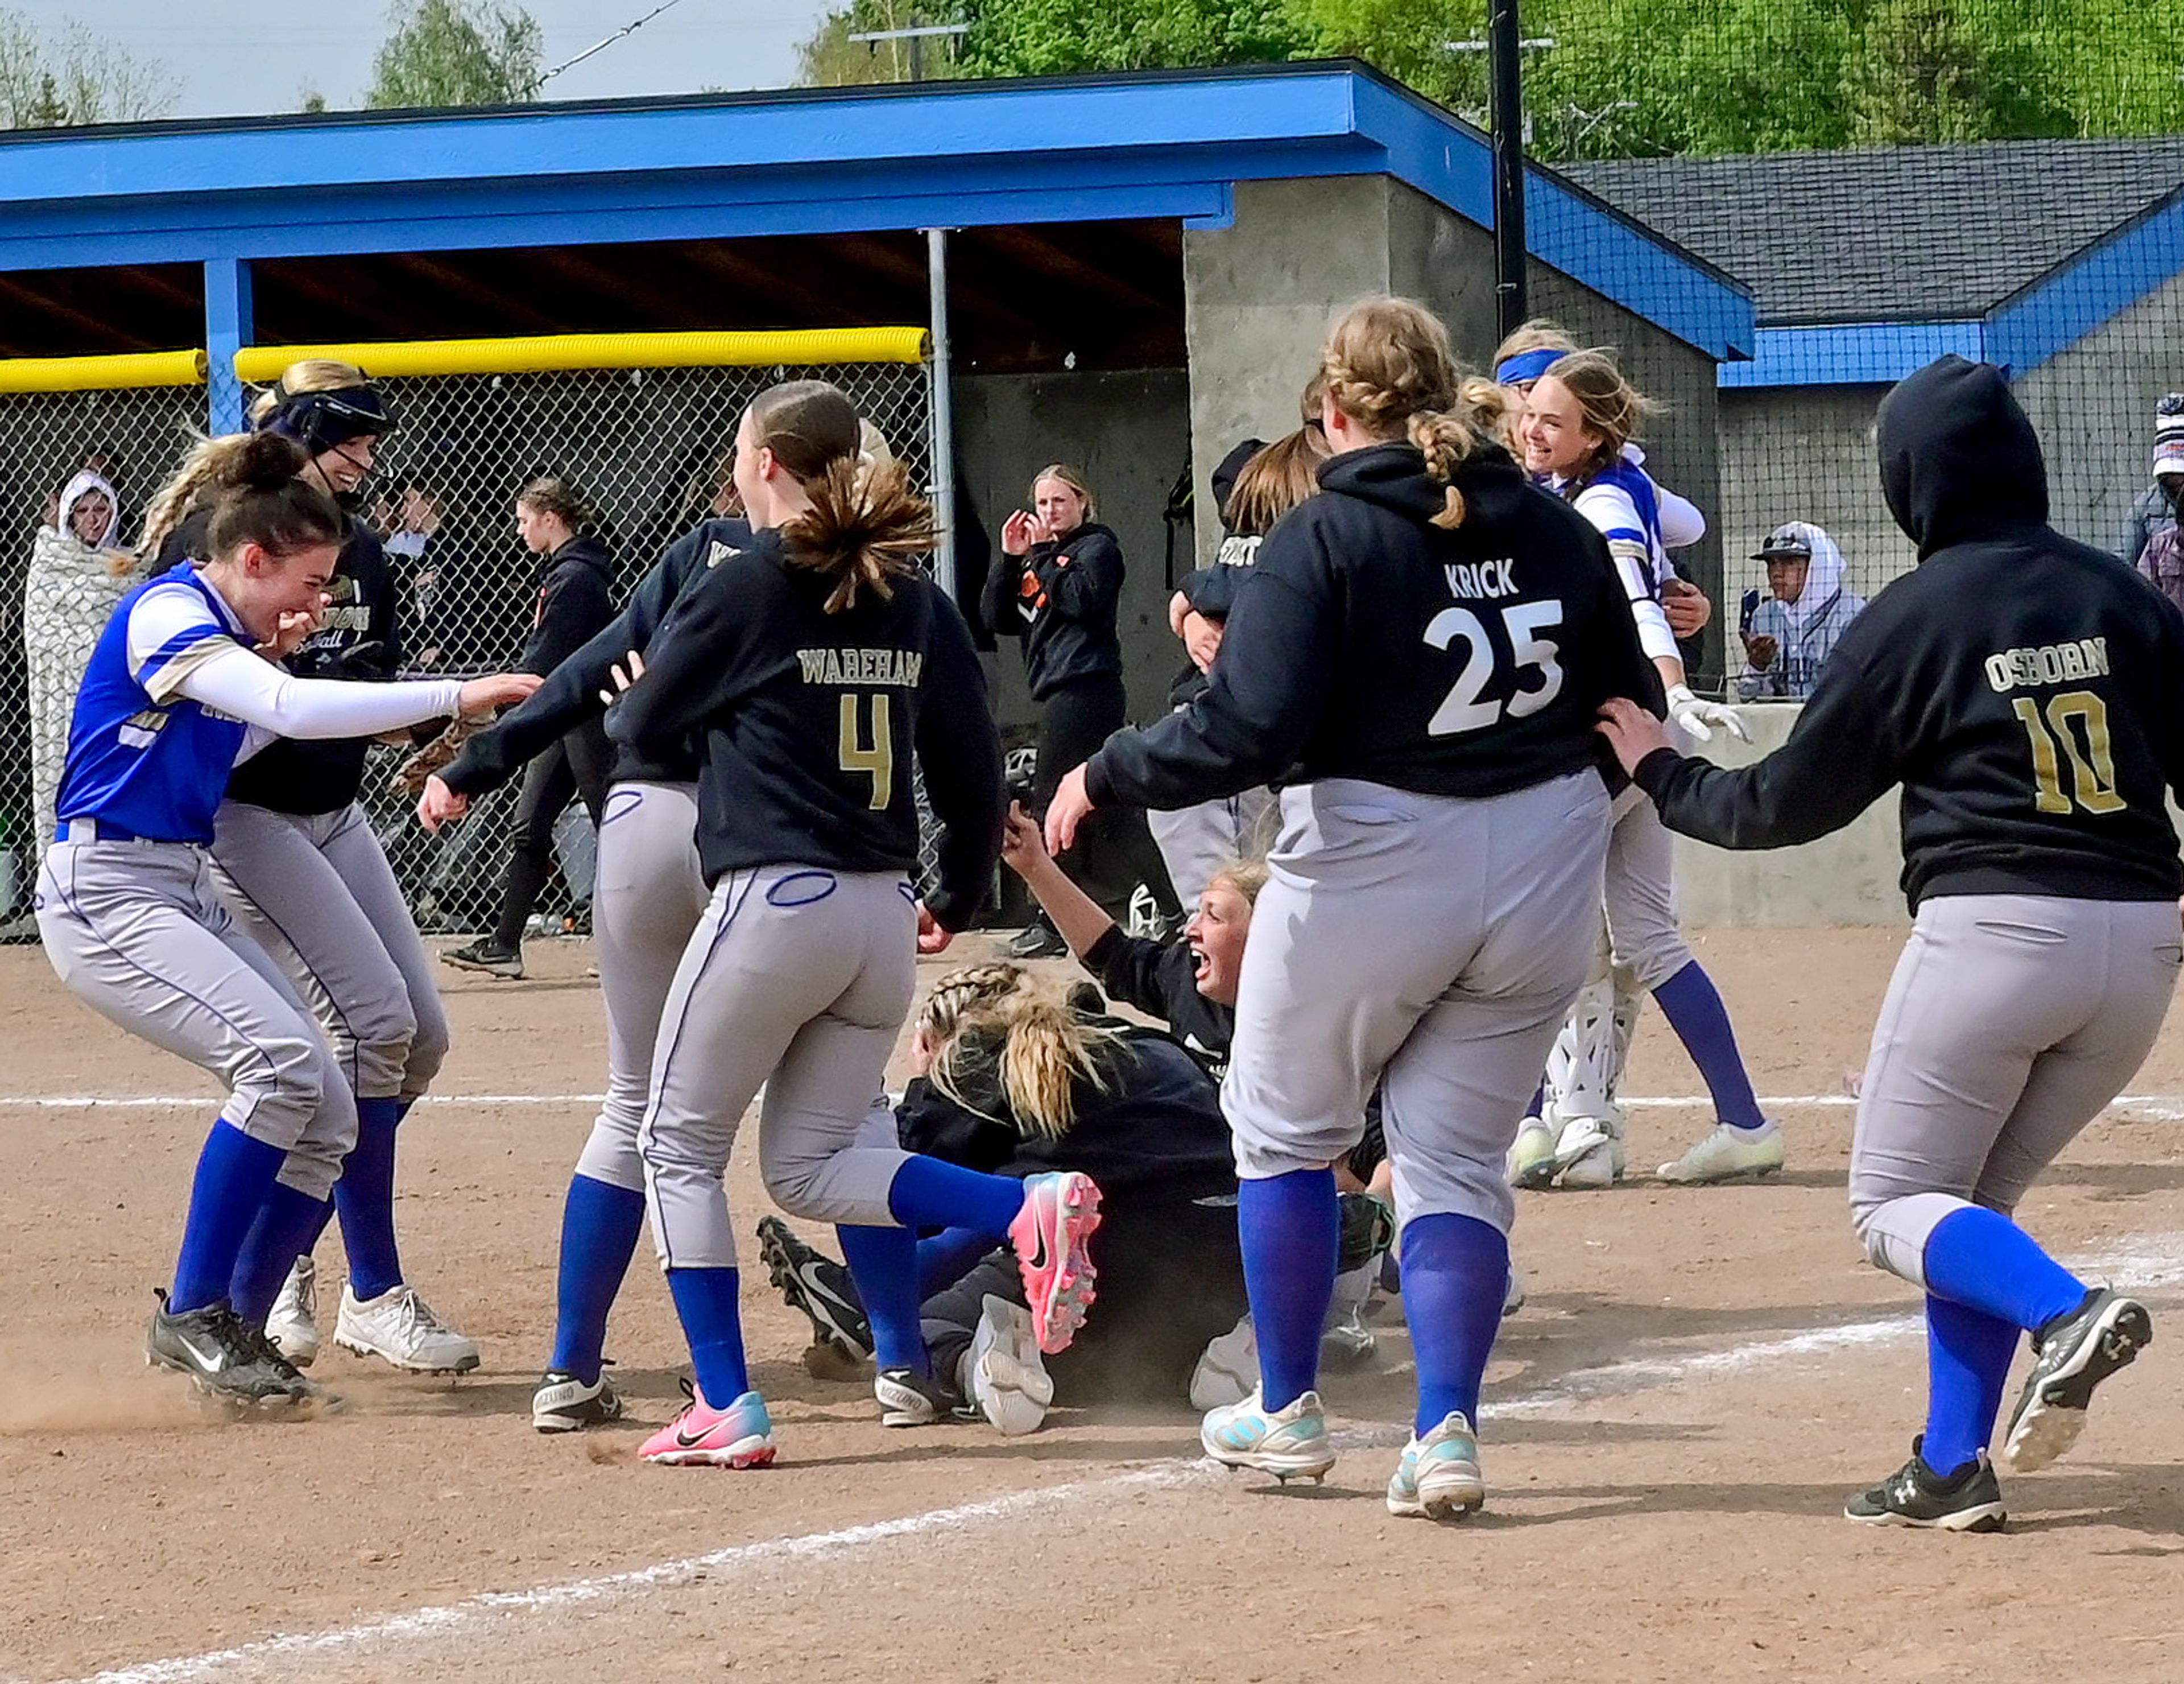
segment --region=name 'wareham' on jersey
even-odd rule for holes
[[[733,869],[794,864],[853,873],[911,872],[919,860],[919,820],[911,769],[922,767],[931,807],[940,823],[938,881],[925,886],[925,902],[942,924],[960,928],[974,911],[996,856],[1004,799],[998,737],[987,707],[983,672],[960,613],[928,579],[900,578],[885,599],[867,590],[853,607],[827,614],[833,579],[791,563],[772,532],[691,581],[648,648],[644,674],[607,717],[610,736],[637,752],[697,733],[703,739],[698,844],[708,882]]]

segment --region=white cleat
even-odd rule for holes
[[[1720,1123],[1676,1161],[1661,1165],[1657,1173],[1661,1180],[1679,1185],[1698,1185],[1767,1176],[1780,1172],[1786,1162],[1786,1144],[1780,1127],[1770,1120],[1757,1129],[1742,1129]]]
[[[1565,1124],[1557,1141],[1555,1171],[1557,1185],[1567,1190],[1597,1190],[1612,1186],[1624,1177],[1626,1157],[1618,1126],[1603,1118],[1579,1116]]]
[[[315,1317],[315,1265],[309,1257],[298,1258],[282,1285],[266,1319],[265,1330],[270,1342],[298,1369],[308,1369],[315,1361],[322,1343]]]
[[[962,1393],[972,1401],[985,1420],[1005,1436],[1025,1436],[1038,1430],[1052,1402],[1055,1386],[1045,1369],[1030,1312],[995,1295],[983,1298],[981,1319],[961,1363]]]
[[[345,1285],[335,1332],[335,1343],[358,1355],[379,1357],[398,1369],[417,1373],[466,1373],[479,1367],[482,1357],[477,1344],[446,1325],[413,1288],[399,1284],[374,1299],[361,1301]]]
[[[1556,1138],[1552,1130],[1540,1118],[1528,1117],[1522,1120],[1507,1158],[1508,1177],[1513,1188],[1540,1190],[1550,1186],[1555,1172]]]
[[[1485,1492],[1474,1429],[1461,1411],[1451,1414],[1423,1438],[1413,1438],[1406,1447],[1387,1488],[1387,1507],[1392,1515],[1441,1520],[1462,1520],[1483,1506]]]
[[[1309,1390],[1279,1412],[1266,1412],[1256,1386],[1237,1404],[1209,1411],[1201,1423],[1201,1444],[1208,1457],[1228,1467],[1268,1472],[1284,1485],[1290,1478],[1308,1478],[1323,1484],[1335,1459],[1318,1391]]]

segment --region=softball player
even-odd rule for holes
[[[1556,1028],[1584,979],[1592,933],[1569,912],[1600,894],[1609,798],[1586,739],[1586,719],[1609,695],[1658,695],[1601,538],[1575,512],[1530,484],[1492,438],[1502,401],[1490,383],[1459,379],[1443,326],[1416,303],[1380,297],[1357,304],[1335,322],[1323,352],[1329,445],[1319,493],[1276,524],[1241,585],[1207,691],[1184,712],[1116,738],[1064,780],[1047,817],[1050,845],[1065,843],[1086,811],[1111,801],[1169,807],[1280,778],[1283,824],[1242,963],[1234,1056],[1223,1089],[1240,1171],[1240,1235],[1260,1359],[1260,1389],[1239,1405],[1207,1414],[1201,1440],[1217,1460],[1288,1476],[1323,1477],[1334,1460],[1314,1378],[1337,1262],[1337,1199],[1332,1163],[1360,1140],[1367,1099],[1379,1083],[1401,1237],[1401,1289],[1419,1374],[1417,1419],[1387,1492],[1392,1513],[1440,1516],[1466,1512],[1484,1501],[1474,1432],[1479,1384],[1502,1311],[1513,1206],[1504,1157]]]
[[[358,736],[347,740],[279,743],[237,771],[220,810],[212,853],[216,876],[244,929],[279,962],[324,1026],[358,1103],[357,1140],[335,1194],[348,1268],[334,1335],[337,1344],[413,1372],[469,1371],[481,1361],[476,1344],[446,1325],[405,1280],[393,1221],[397,1128],[441,1068],[450,1039],[430,960],[394,874],[358,800],[370,742]],[[352,499],[374,465],[376,445],[393,425],[382,398],[354,365],[316,359],[295,364],[252,406],[253,429],[295,441],[306,454],[304,482],[339,500]],[[403,649],[395,580],[376,535],[350,514],[324,623],[289,662],[298,675],[384,680],[399,670]],[[320,1347],[311,1252],[326,1219],[296,1209],[295,1257],[265,1279],[239,1282],[237,1312],[260,1319],[292,1360],[308,1366]],[[195,505],[219,440],[195,452],[151,505],[143,548],[170,563],[206,554],[207,510]]]
[[[722,1179],[741,1114],[763,1085],[760,1157],[768,1191],[788,1213],[836,1222],[873,1325],[883,1420],[935,1419],[941,1408],[918,1323],[914,1226],[975,1229],[1015,1243],[1040,1346],[1066,1348],[1089,1301],[1093,1279],[1084,1243],[1098,1222],[1098,1189],[1081,1174],[1011,1180],[910,1156],[866,1124],[913,991],[916,951],[938,951],[977,907],[996,856],[1003,799],[1000,750],[970,635],[951,603],[915,569],[932,543],[931,515],[898,465],[861,474],[859,422],[846,398],[826,382],[799,381],[762,393],[741,420],[734,476],[755,531],[753,545],[693,584],[662,626],[644,671],[609,715],[610,736],[638,745],[703,733],[698,841],[711,899],[682,956],[661,1019],[640,1145],[650,1218],[697,1374],[689,1406],[639,1453],[655,1463],[763,1466],[775,1453],[765,1401],[749,1385],[738,1302],[738,1269]],[[909,773],[914,754],[941,827],[938,887],[921,907],[908,882],[918,834]]]
[[[222,1078],[231,1093],[198,1161],[175,1280],[150,1327],[149,1359],[191,1375],[211,1394],[242,1403],[301,1402],[313,1389],[262,1331],[263,1309],[237,1302],[259,1280],[278,1281],[295,1256],[293,1236],[320,1220],[358,1127],[348,1079],[281,970],[229,916],[209,863],[218,805],[232,772],[281,735],[340,741],[521,699],[537,681],[519,678],[364,685],[297,678],[260,654],[283,655],[318,630],[347,524],[331,499],[298,477],[304,458],[287,440],[265,435],[213,443],[199,452],[200,484],[211,493],[204,566],[179,565],[129,593],[100,637],[79,695],[58,806],[61,834],[42,867],[36,912],[46,952],[63,981],[90,1006],[125,1029]]]
[[[602,811],[593,912],[594,942],[608,1024],[607,1095],[578,1159],[566,1198],[560,1241],[556,1328],[552,1354],[533,1396],[532,1425],[542,1432],[570,1431],[620,1419],[623,1403],[602,1370],[607,1320],[635,1250],[644,1220],[644,1174],[636,1140],[644,1112],[656,1034],[681,954],[704,913],[708,895],[696,852],[698,751],[688,739],[618,746]],[[504,784],[570,733],[603,714],[619,665],[645,650],[685,586],[751,545],[752,532],[742,520],[710,519],[675,543],[641,583],[617,619],[556,666],[537,694],[466,744],[459,758],[426,784],[419,810],[428,830],[463,816],[471,800]]]
[[[1678,647],[1659,600],[1663,581],[1670,577],[1652,482],[1623,453],[1649,406],[1604,352],[1579,352],[1563,356],[1535,381],[1519,427],[1527,467],[1576,507],[1605,536],[1623,580],[1641,642],[1666,686],[1669,718],[1702,741],[1718,728],[1749,739],[1734,710],[1697,698],[1688,687]],[[1785,1157],[1780,1128],[1761,1113],[1719,994],[1680,934],[1675,918],[1672,842],[1644,797],[1628,790],[1617,802],[1606,878],[1606,916],[1614,965],[1628,967],[1639,988],[1653,995],[1705,1080],[1715,1107],[1716,1124],[1702,1140],[1659,1174],[1672,1181],[1705,1182],[1780,1170]],[[1536,1095],[1516,1155],[1535,1185],[1558,1175],[1565,1186],[1602,1187],[1620,1178],[1624,1163],[1619,1122],[1612,1116],[1573,1116],[1546,1153]],[[1627,1036],[1595,1034],[1594,1046],[1611,1053]],[[1606,1071],[1595,1072],[1595,1085],[1604,1090]]]
[[[1579,1146],[1602,1124],[1619,1140],[1624,1130],[1624,1114],[1614,1098],[1646,993],[1628,964],[1617,964],[1603,921],[1594,971],[1562,1029],[1548,1059],[1546,1078],[1519,1128],[1512,1173],[1518,1185],[1548,1185],[1558,1170],[1555,1147],[1567,1129]],[[1557,360],[1580,349],[1575,338],[1553,321],[1536,318],[1522,325],[1503,341],[1494,354],[1495,379],[1512,398],[1509,443],[1514,453],[1523,453],[1514,425],[1535,383]],[[1674,551],[1699,543],[1707,533],[1706,518],[1698,506],[1646,475],[1658,515],[1661,548]],[[1675,640],[1696,638],[1711,617],[1712,605],[1703,592],[1669,571],[1660,578],[1660,607]],[[1635,443],[1625,442],[1621,452],[1624,465],[1643,472],[1646,454]],[[1600,1165],[1587,1165],[1577,1170],[1580,1180]],[[1602,1156],[1607,1168],[1613,1169],[1612,1147]]]
[[[1755,766],[1730,772],[1678,755],[1652,723],[1613,705],[1602,728],[1673,828],[1727,848],[1788,846],[1838,830],[1898,782],[1912,934],[1882,1007],[1861,1093],[1848,1187],[1854,1222],[1874,1263],[1925,1289],[1930,1365],[1927,1423],[1904,1467],[1847,1505],[1848,1518],[1869,1523],[1991,1531],[2005,1520],[2000,1489],[1987,1455],[2020,1331],[2030,1332],[2036,1357],[2008,1426],[2001,1458],[2020,1471],[2045,1466],[2075,1441],[2093,1391],[2152,1338],[2145,1307],[2064,1270],[2010,1217],[2031,1180],[2124,1087],[2153,1044],[2184,958],[2176,901],[2184,880],[2164,794],[2184,791],[2176,673],[2184,668],[2184,616],[2114,559],[2051,530],[2039,443],[1997,369],[1947,356],[1900,383],[1881,404],[1877,438],[1886,499],[1921,558],[1848,628],[1784,746]]]

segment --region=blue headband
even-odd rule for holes
[[[1540,349],[1513,356],[1498,365],[1494,374],[1496,383],[1506,386],[1535,381],[1568,353],[1561,349]]]

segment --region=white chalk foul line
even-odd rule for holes
[[[741,1545],[632,1571],[521,1591],[483,1592],[464,1600],[320,1632],[280,1636],[208,1653],[142,1663],[70,1681],[70,1684],[191,1684],[220,1677],[236,1667],[448,1636],[500,1619],[593,1605],[685,1585],[712,1573],[786,1559],[821,1559],[906,1537],[1000,1521],[1131,1488],[1182,1486],[1211,1478],[1217,1464],[1200,1459],[1163,1463],[1145,1469],[972,1502],[888,1521]],[[1488,1419],[1533,1417],[1565,1410],[1586,1398],[1662,1387],[1699,1376],[1747,1371],[1772,1363],[1908,1338],[1924,1326],[1918,1315],[1892,1314],[1780,1337],[1749,1341],[1728,1349],[1576,1370],[1546,1388],[1486,1403],[1481,1413]],[[2139,1291],[2184,1284],[2184,1233],[2151,1234],[2068,1262],[2077,1274],[2114,1279]],[[1399,1447],[1408,1436],[1401,1427],[1360,1427],[1332,1434],[1340,1448]]]
[[[1170,1463],[1131,1473],[1029,1491],[877,1523],[744,1544],[638,1570],[518,1592],[488,1592],[465,1599],[326,1631],[285,1635],[190,1657],[158,1660],[98,1672],[72,1684],[186,1684],[217,1678],[239,1666],[325,1655],[331,1653],[453,1635],[503,1616],[543,1614],[603,1603],[689,1584],[718,1572],[788,1559],[822,1559],[909,1537],[1015,1518],[1134,1487],[1179,1486],[1207,1477],[1212,1463]]]

